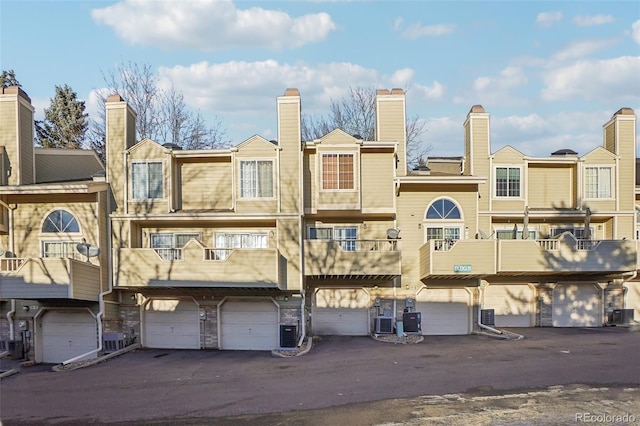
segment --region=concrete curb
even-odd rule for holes
[[[296,354],[292,355],[286,355],[282,353],[281,354],[282,350],[274,350],[271,352],[272,356],[286,358],[294,357],[296,356],[300,356],[306,354],[312,349],[313,338],[308,336],[306,348],[304,350],[296,352]],[[293,352],[293,350],[290,351]]]
[[[121,355],[139,348],[142,346],[138,343],[131,345],[126,347],[122,349],[88,361],[79,361],[77,365],[68,367],[74,362],[67,365],[63,364],[59,364],[52,367],[52,370],[56,372],[62,372],[71,371],[82,368],[88,367],[103,362]]]
[[[0,380],[13,375],[19,373],[19,369],[11,369],[6,371],[0,372]],[[4,358],[10,355],[10,351],[4,351],[0,353],[0,358]]]

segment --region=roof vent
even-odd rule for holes
[[[576,156],[577,154],[578,153],[570,149],[561,149],[556,151],[551,154],[553,156]]]
[[[428,166],[424,165],[418,165],[413,168],[413,172],[416,174],[421,175],[429,175],[431,171],[431,170]]]

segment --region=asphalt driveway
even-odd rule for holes
[[[23,368],[21,373],[2,380],[0,387],[0,417],[4,424],[51,421],[67,423],[124,422],[163,419],[216,418],[246,414],[257,414],[326,408],[346,404],[419,396],[471,392],[492,393],[580,383],[592,386],[640,386],[640,368],[637,356],[640,351],[640,334],[621,328],[572,329],[530,328],[511,330],[526,336],[522,341],[505,341],[479,336],[426,336],[423,342],[415,345],[402,345],[379,342],[367,337],[325,337],[316,340],[310,352],[304,356],[289,358],[274,357],[268,352],[242,351],[139,350],[91,367],[65,372],[55,372],[41,367]]]

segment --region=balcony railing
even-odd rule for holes
[[[434,278],[473,278],[496,274],[510,276],[529,274],[549,275],[586,273],[591,274],[634,271],[640,267],[640,261],[637,257],[636,242],[627,240],[579,240],[569,234],[564,234],[557,238],[536,240],[453,240],[443,239],[427,241],[420,249],[420,263],[421,279]]]
[[[86,262],[67,258],[5,258],[0,260],[0,297],[12,299],[65,299],[97,301],[101,288],[100,267]]]
[[[358,278],[381,279],[387,280],[399,276],[401,268],[400,259],[400,240],[361,240],[339,239],[337,240],[304,240],[305,276],[314,276],[320,278],[345,277]]]
[[[114,251],[114,274],[116,285],[122,287],[238,287],[265,288],[280,288],[287,285],[281,277],[282,258],[278,250],[273,248],[257,249],[223,249],[207,248],[192,240],[182,249],[125,248]]]

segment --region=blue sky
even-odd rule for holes
[[[275,100],[288,86],[300,89],[304,114],[325,114],[331,99],[339,100],[350,86],[407,89],[407,115],[428,122],[422,143],[432,146],[429,156],[463,155],[463,122],[471,106],[481,104],[491,115],[492,151],[508,144],[530,156],[546,156],[560,148],[572,148],[581,155],[602,144],[602,126],[620,107],[630,107],[640,113],[640,2],[636,1],[295,1],[0,1],[0,65],[3,70],[12,69],[36,108],[36,118],[41,118],[55,92],[55,85],[70,85],[86,103],[90,114],[96,112],[93,91],[104,86],[103,74],[128,61],[152,65],[165,85],[171,83],[184,94],[187,104],[211,120],[220,120],[235,145],[257,133],[268,139],[277,138]]]

